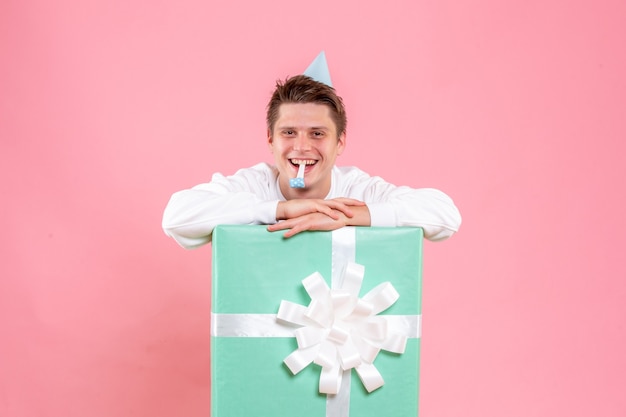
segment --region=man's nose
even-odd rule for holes
[[[310,143],[309,139],[305,133],[301,133],[296,136],[294,143],[294,150],[301,151],[310,149]]]

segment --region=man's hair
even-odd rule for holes
[[[267,126],[272,135],[274,126],[278,118],[280,105],[286,103],[314,103],[328,106],[330,110],[330,115],[334,122],[337,130],[338,137],[346,131],[347,122],[347,118],[344,105],[342,99],[336,93],[334,88],[320,82],[314,80],[310,77],[305,75],[298,75],[286,79],[285,81],[278,80],[276,84],[276,88],[267,106]]]

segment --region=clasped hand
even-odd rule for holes
[[[288,231],[283,235],[287,238],[303,231],[328,231],[335,230],[348,225],[357,226],[369,226],[370,222],[369,211],[365,203],[358,200],[347,198],[337,198],[328,200],[316,199],[297,199],[279,202],[277,208],[276,219],[281,221],[275,224],[268,226],[268,230],[272,232],[282,230]]]

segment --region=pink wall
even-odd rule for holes
[[[335,84],[349,106],[348,148],[339,163],[356,164],[397,184],[439,187],[454,197],[465,219],[460,233],[448,242],[426,245],[421,415],[445,417],[626,416],[626,270],[621,253],[626,246],[625,140],[626,136],[626,7],[624,1],[401,1],[380,6],[358,1],[212,3],[195,0],[162,2],[108,0],[6,1],[0,3],[0,140],[2,260],[0,268],[0,415],[10,417],[209,416],[209,246],[189,253],[164,236],[160,229],[161,213],[172,191],[208,180],[212,171],[227,173],[270,157],[264,142],[264,108],[275,78],[298,74],[321,49],[326,50]]]

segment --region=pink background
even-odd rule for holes
[[[626,267],[621,253],[626,246],[626,144],[626,3],[620,0],[402,1],[371,4],[363,1],[249,2],[78,0],[35,1],[4,0],[0,4],[0,139],[2,260],[0,267],[0,415],[10,417],[209,416],[209,380],[210,245],[195,251],[184,251],[160,231],[161,214],[171,192],[207,181],[213,172],[232,173],[238,168],[271,159],[265,144],[264,108],[276,78],[300,73],[319,51],[325,48],[335,85],[349,107],[348,147],[339,164],[356,165],[396,183],[440,188],[452,196],[465,217],[460,233],[450,241],[426,244],[421,404],[422,416],[626,416]]]

